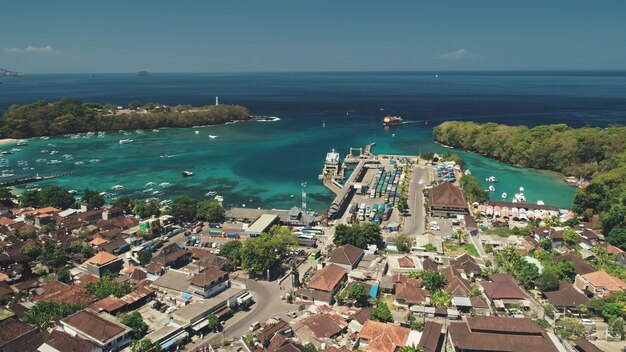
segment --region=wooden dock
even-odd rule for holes
[[[45,176],[41,176],[29,174],[18,174],[10,176],[0,176],[0,186],[11,186],[20,184],[24,184],[58,178],[73,174],[75,172],[66,172]]]

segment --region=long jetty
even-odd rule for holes
[[[9,176],[0,176],[0,186],[11,186],[15,185],[41,181],[57,178],[63,177],[74,173],[72,172],[65,172],[56,174],[44,176],[37,176],[39,175],[34,176],[31,174],[17,174]]]

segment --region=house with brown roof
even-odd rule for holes
[[[155,263],[160,265],[164,267],[169,267],[177,269],[189,263],[192,257],[192,253],[185,249],[180,248],[177,243],[172,243],[162,248],[160,252],[151,259],[150,263]]]
[[[16,346],[21,345],[25,343],[32,342],[32,339],[37,333],[36,329],[29,325],[13,317],[11,317],[0,321],[0,351],[21,351],[22,349]]]
[[[301,299],[314,302],[332,304],[335,294],[339,289],[347,276],[347,270],[335,264],[329,264],[314,274],[306,288],[302,288],[296,291],[296,296]]]
[[[347,321],[340,314],[336,312],[329,306],[325,305],[320,305],[316,311],[309,314],[305,314],[292,322],[295,333],[301,340],[313,343],[318,349],[324,344],[328,344],[336,337],[344,333],[348,326]],[[315,309],[310,309],[310,311]]]
[[[205,298],[209,298],[226,289],[229,285],[229,274],[212,266],[202,271],[190,279],[191,286],[195,291],[195,293]]]
[[[131,337],[130,333],[132,329],[116,321],[114,317],[103,314],[97,314],[88,310],[82,310],[63,319],[59,322],[63,331],[73,337],[78,337],[92,342],[106,352],[111,351],[119,351],[131,342]]]
[[[86,269],[88,273],[93,275],[97,277],[101,277],[107,272],[118,273],[122,268],[124,263],[122,259],[114,255],[104,251],[98,253],[81,265],[82,267]]]
[[[275,335],[279,334],[284,336],[289,337],[293,336],[293,331],[291,327],[287,322],[281,320],[274,324],[267,324],[260,329],[256,334],[256,338],[263,347],[268,347],[270,342]]]
[[[484,292],[491,301],[493,302],[497,309],[503,309],[505,304],[518,304],[525,307],[528,306],[527,296],[515,281],[508,274],[493,274],[489,276],[490,281],[486,282],[481,282]]]
[[[557,311],[565,313],[570,312],[575,312],[577,307],[582,304],[586,304],[589,300],[588,297],[579,291],[569,282],[562,280],[559,283],[559,290],[548,292],[542,292],[548,301]]]
[[[419,257],[413,255],[405,254],[400,255],[387,255],[388,273],[389,275],[402,274],[407,274],[413,272],[422,270],[422,262]]]
[[[469,277],[478,276],[482,274],[482,269],[473,257],[466,253],[465,253],[450,261],[450,266],[460,271],[465,273]]]
[[[436,352],[440,351],[443,343],[442,333],[443,325],[432,321],[428,321],[424,326],[424,328],[421,333],[421,337],[418,346],[422,348],[426,352]]]
[[[90,341],[71,336],[65,333],[55,330],[52,331],[52,332],[43,338],[43,342],[37,349],[38,351],[53,352],[64,352],[68,351],[77,352],[98,352],[102,350],[97,345]]]
[[[490,306],[483,294],[475,296],[471,296],[472,287],[470,281],[463,277],[460,271],[450,266],[443,270],[442,273],[448,280],[444,291],[448,293],[452,296],[452,303],[458,311],[465,312],[469,312],[472,308],[477,314],[488,315],[490,312]]]
[[[429,291],[413,285],[400,283],[395,285],[395,294],[394,305],[405,307],[409,307],[413,305],[418,305],[422,306],[426,304],[429,293]]]
[[[577,352],[602,352],[602,350],[595,345],[589,341],[585,339],[577,339],[573,341],[574,345],[574,350]]]
[[[467,201],[461,189],[448,182],[443,182],[443,183],[430,189],[429,194],[429,207],[431,215],[447,217],[455,215],[464,215],[469,214]]]
[[[494,352],[498,351],[517,352],[558,352],[559,350],[548,334],[532,320],[528,318],[490,317],[467,317],[465,322],[451,324],[448,329],[448,341],[455,352]]]
[[[418,345],[421,334],[408,328],[387,323],[383,323],[371,320],[367,320],[358,335],[358,348],[361,350],[376,352],[393,352],[403,347],[407,346]]]
[[[626,283],[620,279],[612,276],[603,270],[581,275],[577,275],[575,279],[575,286],[584,292],[588,295],[592,295],[601,299],[610,295],[610,293],[624,291],[626,288]]]
[[[364,249],[348,244],[338,247],[329,254],[328,263],[332,263],[350,271],[358,266],[359,262],[364,256]]]

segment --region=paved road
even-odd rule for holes
[[[272,317],[283,316],[288,312],[297,309],[297,305],[289,304],[279,298],[285,291],[280,290],[277,281],[270,282],[247,279],[246,282],[247,287],[253,296],[255,302],[251,307],[249,311],[238,312],[232,317],[225,322],[225,326],[222,332],[218,334],[210,334],[184,347],[186,351],[194,351],[197,347],[205,345],[209,342],[214,342],[219,341],[223,338],[233,339],[248,334],[250,325],[255,322],[264,322]]]
[[[408,214],[405,215],[405,220],[403,232],[411,236],[420,235],[424,232],[424,196],[422,192],[423,187],[429,183],[429,171],[428,167],[421,165],[416,165],[412,167],[409,185],[409,192],[408,203],[409,207]]]

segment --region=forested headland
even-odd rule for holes
[[[575,211],[589,220],[595,215],[600,215],[604,235],[610,243],[626,248],[626,126],[612,126],[605,129],[589,127],[575,129],[563,124],[538,126],[533,128],[522,126],[510,126],[493,123],[480,124],[472,122],[448,121],[434,128],[434,138],[437,142],[457,148],[478,153],[497,160],[522,167],[550,170],[559,172],[568,176],[583,177],[591,181],[586,187],[577,189],[573,202]]]
[[[71,99],[51,103],[44,101],[23,105],[12,105],[9,109],[0,119],[0,138],[25,138],[41,136],[49,136],[98,131],[149,129],[165,127],[189,127],[199,125],[219,124],[231,121],[250,119],[250,114],[245,107],[233,105],[212,105],[195,108],[187,105],[168,106],[151,103],[143,105],[137,102],[131,102],[128,107],[121,109],[117,106],[110,104],[104,105],[84,102]]]

